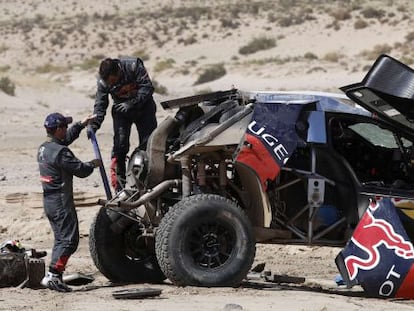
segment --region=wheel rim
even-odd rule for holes
[[[196,265],[205,269],[215,269],[225,264],[231,256],[236,242],[234,231],[232,227],[225,223],[215,222],[210,222],[208,223],[202,223],[192,228],[189,233],[189,247],[188,249],[191,257]]]
[[[154,254],[150,252],[147,245],[145,240],[142,236],[142,232],[139,226],[133,226],[123,234],[124,238],[124,244],[125,256],[130,260],[139,262],[140,261],[145,261],[151,258]]]

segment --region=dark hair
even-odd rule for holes
[[[113,75],[117,75],[120,69],[119,64],[119,60],[117,59],[105,58],[101,63],[99,69],[99,74],[101,78],[105,81],[109,76]]]
[[[52,137],[55,133],[57,129],[57,127],[52,127],[54,128],[46,128],[46,132],[48,135],[52,135]]]

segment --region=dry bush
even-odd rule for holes
[[[3,65],[5,66],[0,66],[0,72],[6,72],[10,70],[11,68],[11,66],[9,65]]]
[[[304,18],[303,16],[297,15],[292,15],[288,16],[284,16],[279,19],[278,24],[279,26],[284,27],[289,27],[295,25],[299,25],[303,23],[305,19]]]
[[[100,54],[96,54],[91,57],[92,58],[86,59],[81,63],[79,65],[82,70],[89,70],[98,68],[100,63],[105,57],[105,55]]]
[[[150,58],[150,56],[146,50],[147,49],[140,49],[136,50],[136,51],[132,53],[132,55],[137,57],[144,61],[148,61]]]
[[[361,52],[361,55],[367,60],[375,60],[379,55],[383,54],[387,54],[391,52],[392,51],[392,47],[390,45],[386,44],[380,44],[382,45],[377,45],[371,50],[365,50]]]
[[[171,58],[168,58],[168,59],[157,62],[154,67],[154,72],[158,73],[169,69],[173,68],[174,64],[175,64],[175,60]]]
[[[340,58],[341,58],[341,54],[335,51],[331,52],[329,52],[324,55],[323,60],[331,62],[339,62]]]
[[[381,9],[376,9],[372,7],[367,7],[361,11],[361,15],[362,14],[364,18],[375,18],[379,19],[383,17],[385,15],[385,11]]]
[[[226,70],[224,66],[224,64],[220,63],[218,64],[214,64],[209,66],[203,70],[203,71],[195,82],[194,85],[196,85],[216,80],[226,75]]]
[[[304,55],[304,58],[308,60],[313,60],[318,59],[317,55],[313,54],[315,53],[310,52],[306,52]]]
[[[362,29],[367,27],[368,25],[369,24],[365,21],[361,19],[357,19],[354,23],[354,29]]]
[[[154,92],[161,95],[168,95],[168,89],[164,86],[160,84],[157,80],[153,79],[152,78],[152,83],[154,88]]]
[[[11,96],[15,96],[15,84],[7,77],[4,77],[0,78],[0,90],[7,94]]]
[[[0,54],[8,50],[9,50],[9,49],[8,45],[7,47],[4,43],[0,45]]]
[[[405,37],[406,41],[408,42],[412,42],[414,39],[414,31],[412,31],[408,33]]]
[[[269,38],[265,36],[260,36],[262,37],[253,38],[248,44],[244,46],[239,49],[239,53],[243,55],[251,54],[257,52],[261,50],[265,50],[270,49],[276,46],[276,40],[272,38]]]
[[[67,71],[68,69],[62,66],[53,65],[52,63],[47,63],[47,64],[40,66],[39,66],[35,68],[35,72],[41,74],[53,72],[56,73],[62,73]]]
[[[335,20],[340,21],[347,20],[351,18],[351,14],[349,9],[345,8],[339,8],[332,11],[331,10],[330,14]]]

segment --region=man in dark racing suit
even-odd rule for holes
[[[157,126],[156,113],[156,106],[153,96],[154,88],[147,72],[141,59],[137,58],[124,58],[116,59],[106,58],[100,64],[95,103],[94,112],[97,116],[92,123],[92,129],[95,131],[99,129],[105,117],[107,108],[109,104],[108,95],[110,94],[113,100],[113,103],[111,111],[113,120],[113,146],[111,158],[111,184],[116,191],[120,191],[125,185],[126,163],[126,158],[130,145],[129,141],[132,124],[135,124],[138,131],[139,143],[139,148],[145,150],[149,136]]]
[[[47,275],[42,279],[41,283],[44,287],[63,292],[67,292],[72,290],[62,281],[62,276],[69,258],[77,249],[79,241],[79,232],[77,214],[75,208],[73,196],[73,175],[82,178],[89,176],[93,171],[95,167],[102,165],[101,160],[95,159],[89,162],[83,162],[76,158],[67,146],[77,139],[81,131],[94,116],[89,116],[80,122],[75,123],[69,130],[67,125],[72,122],[72,117],[65,117],[59,113],[53,113],[48,115],[44,123],[48,137],[46,141],[39,147],[37,157],[42,185],[43,191],[43,200],[45,213],[48,218],[54,234],[54,244],[52,252],[51,261]]]

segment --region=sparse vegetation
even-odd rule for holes
[[[311,52],[308,52],[304,54],[304,58],[308,60],[314,60],[319,58],[315,55],[315,54]]]
[[[226,74],[226,70],[224,66],[225,65],[221,63],[219,64],[214,64],[209,66],[205,69],[202,72],[199,76],[194,85],[196,85],[216,80],[222,77]]]
[[[276,46],[276,40],[265,36],[260,36],[262,37],[257,37],[252,39],[248,44],[240,48],[239,51],[240,54],[245,55],[255,53],[261,50],[265,50],[270,49]]]
[[[62,73],[68,70],[66,69],[68,68],[61,66],[54,65],[51,63],[47,63],[47,64],[40,66],[36,67],[35,70],[36,73],[41,74],[54,72],[55,73]]]
[[[168,58],[168,59],[160,61],[155,64],[154,71],[158,73],[169,69],[173,68],[174,64],[175,64],[175,60],[171,58]]]
[[[361,15],[362,14],[364,18],[377,18],[377,19],[381,18],[385,15],[385,11],[381,9],[377,9],[372,7],[367,7],[361,11]]]
[[[154,88],[154,92],[161,95],[168,95],[168,89],[164,86],[160,84],[157,80],[153,79],[152,82]]]
[[[0,90],[7,94],[11,96],[15,96],[15,84],[7,77],[1,77],[0,80]]]
[[[390,45],[386,44],[380,44],[382,45],[377,45],[371,50],[365,50],[361,52],[361,55],[367,60],[375,60],[379,55],[383,54],[387,54],[391,52],[392,48]]]
[[[383,24],[392,27],[403,23],[408,24],[411,18],[407,4],[392,0],[387,1],[383,6],[374,5],[371,1],[335,1],[285,0],[257,1],[241,0],[236,2],[230,1],[194,2],[168,2],[157,8],[151,6],[134,10],[127,10],[115,2],[109,5],[103,5],[104,10],[96,11],[90,6],[77,2],[72,12],[62,8],[54,10],[52,15],[37,9],[40,5],[33,5],[31,14],[18,14],[18,10],[5,9],[4,22],[0,26],[0,31],[4,43],[0,43],[0,55],[8,59],[0,67],[0,74],[19,67],[27,67],[37,73],[63,73],[75,68],[83,70],[96,70],[103,56],[97,58],[94,54],[107,53],[127,55],[136,56],[146,61],[155,73],[170,69],[172,75],[189,75],[199,71],[200,75],[218,75],[244,64],[261,66],[266,64],[281,65],[291,62],[303,63],[318,59],[341,65],[341,59],[345,63],[350,62],[337,52],[314,54],[305,50],[299,55],[281,56],[265,54],[262,58],[254,59],[249,56],[245,62],[243,55],[251,55],[260,51],[269,50],[286,42],[292,34],[302,34],[315,26],[319,27],[327,26],[322,31],[327,37],[335,35],[333,31],[351,27],[356,30],[370,27],[377,28]],[[257,35],[237,50],[236,55],[213,60],[209,59],[195,63],[186,63],[182,66],[177,66],[174,60],[166,57],[175,57],[173,53],[179,48],[188,47],[198,52],[201,44],[207,40],[215,43],[219,49],[224,41],[239,42],[246,39],[245,26],[255,30]],[[407,31],[404,42],[397,42],[391,47],[386,45],[371,47],[360,54],[364,61],[373,59],[381,53],[394,52],[396,57],[407,59],[407,64],[414,56],[412,49],[414,38],[414,32]],[[195,69],[215,62],[225,62],[220,71],[211,69],[207,73]],[[11,51],[17,46],[10,43],[20,39],[24,44],[23,48],[10,58]],[[293,28],[280,31],[280,27],[292,27]],[[259,26],[254,21],[263,21]],[[27,57],[30,61],[22,61]]]
[[[347,20],[351,18],[351,14],[349,10],[346,8],[336,8],[330,12],[330,14],[334,19],[338,21],[342,21]]]
[[[148,61],[150,58],[149,54],[147,53],[146,49],[140,49],[136,50],[136,51],[132,53],[132,55],[138,57],[144,61]]]
[[[354,23],[354,29],[362,29],[367,27],[368,25],[369,24],[365,21],[361,19],[357,19]]]
[[[339,53],[334,51],[335,52],[329,52],[324,55],[323,60],[330,62],[339,62],[340,58],[340,54]]]
[[[86,70],[97,69],[100,63],[105,57],[105,56],[101,54],[97,54],[88,59],[86,59],[81,63],[79,65],[82,70]]]

